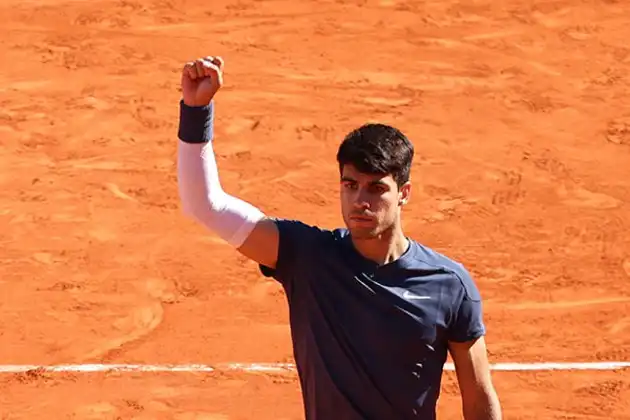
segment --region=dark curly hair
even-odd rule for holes
[[[346,135],[338,150],[337,157],[340,172],[342,172],[344,164],[351,164],[360,172],[371,174],[392,175],[399,188],[409,181],[411,166],[414,154],[414,149],[412,144],[409,140],[400,130],[388,125],[376,123],[370,123],[357,128]]]

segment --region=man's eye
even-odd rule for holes
[[[375,194],[382,194],[386,192],[386,190],[383,186],[375,185],[370,188],[371,192]]]

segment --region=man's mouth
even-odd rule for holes
[[[350,218],[350,220],[360,222],[371,222],[374,220],[373,217],[362,215],[351,215]]]

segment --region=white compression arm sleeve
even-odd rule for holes
[[[211,141],[203,143],[189,143],[179,140],[178,147],[178,189],[184,213],[196,220],[218,235],[227,242],[237,248],[241,246],[254,228],[257,222],[263,218],[264,214],[256,207],[236,197],[227,194],[222,188],[220,183],[217,165]]]

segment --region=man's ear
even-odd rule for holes
[[[407,182],[401,186],[399,194],[399,205],[403,206],[407,204],[409,202],[411,195],[411,182]]]

